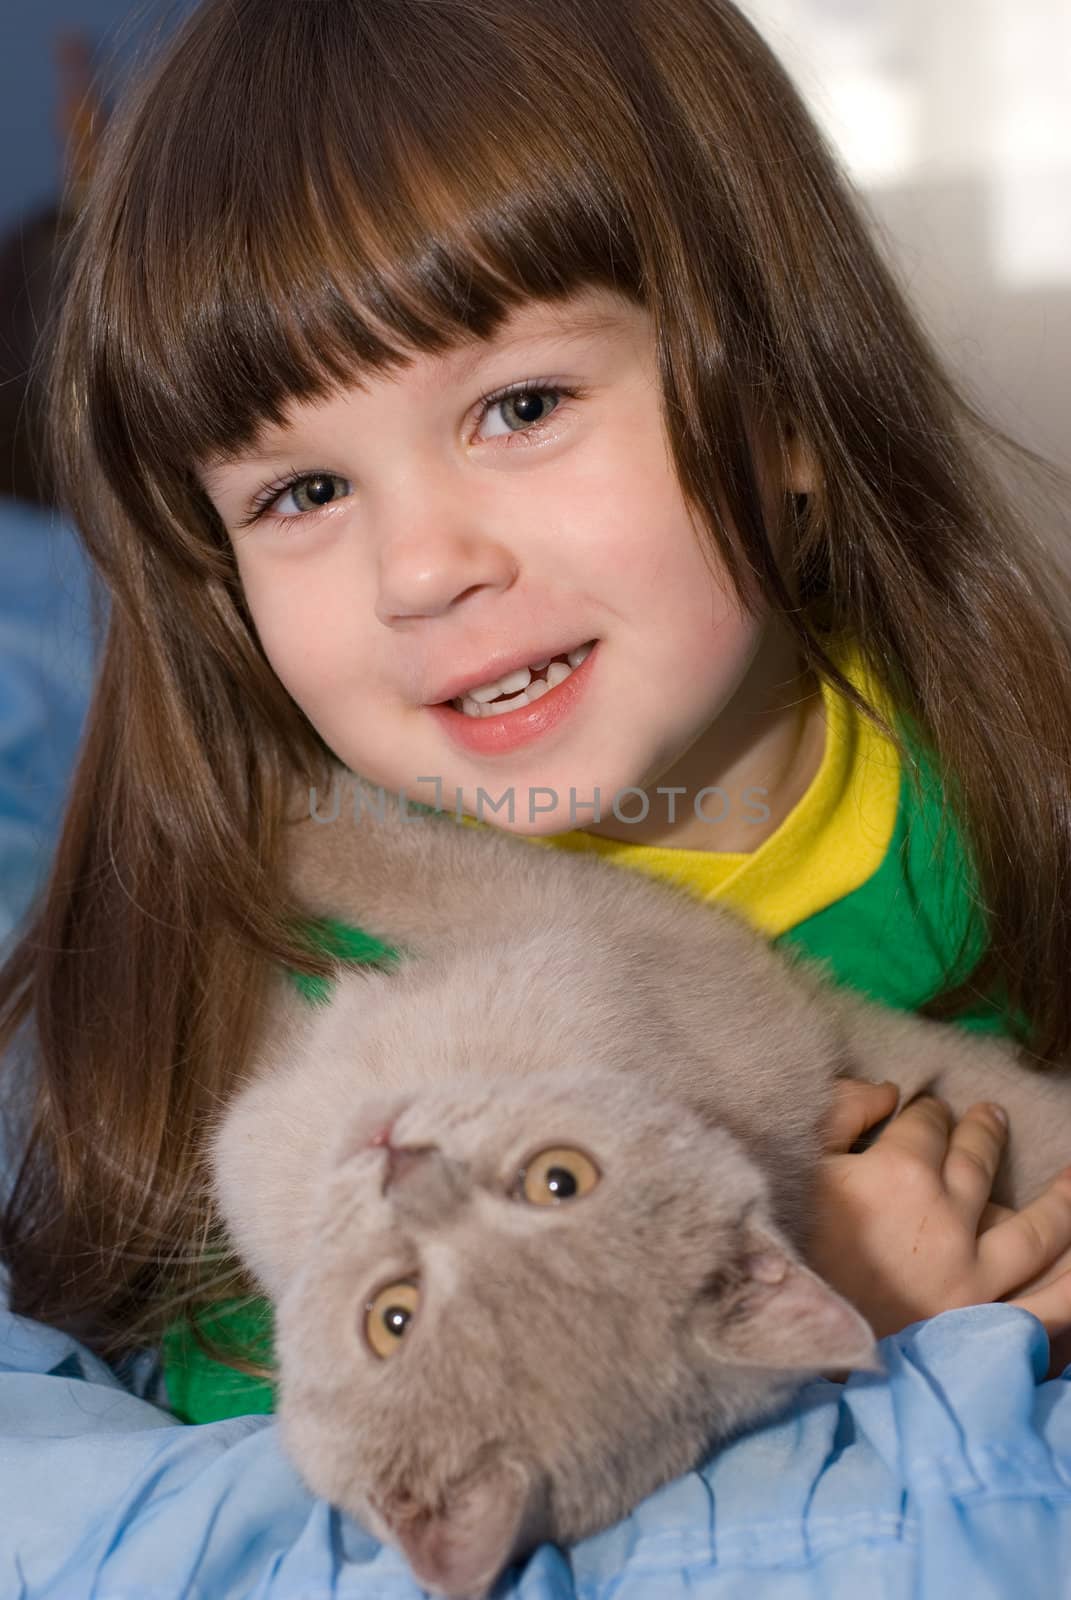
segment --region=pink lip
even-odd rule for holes
[[[447,703],[430,705],[428,709],[454,743],[468,752],[479,755],[507,754],[547,734],[560,725],[575,707],[590,681],[593,664],[600,651],[600,644],[597,640],[583,662],[561,683],[546,693],[530,706],[488,717],[470,718]]]

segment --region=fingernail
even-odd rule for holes
[[[1009,1121],[1008,1116],[1003,1107],[994,1103],[989,1103],[989,1109],[992,1115],[998,1120],[1002,1127],[1007,1128]]]

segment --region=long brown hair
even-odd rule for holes
[[[996,991],[1027,1018],[1037,1056],[1062,1061],[1071,1045],[1071,664],[1068,577],[1041,533],[1040,510],[1069,487],[1055,469],[1002,433],[948,377],[875,241],[870,219],[776,59],[730,0],[204,0],[148,66],[113,118],[76,232],[50,369],[51,441],[66,505],[112,595],[110,630],[51,875],[0,978],[0,1049],[25,1025],[36,1076],[23,1156],[0,1235],[16,1311],[68,1326],[106,1354],[158,1335],[179,1284],[208,1294],[233,1280],[207,1192],[201,1136],[247,1063],[271,963],[328,976],[332,963],[306,948],[280,882],[280,814],[294,777],[323,783],[329,751],[273,675],[246,609],[227,535],[197,476],[197,464],[248,445],[295,401],[494,331],[514,305],[596,284],[615,288],[649,309],[657,338],[665,421],[681,486],[700,512],[712,553],[743,594],[752,577],[797,636],[804,661],[895,739],[826,654],[830,628],[847,632],[931,746],[973,857],[990,947],[974,972],[957,971],[929,1010],[947,1016]],[[765,522],[752,443],[755,418],[791,418],[819,467],[813,495],[786,499],[777,528]],[[221,1268],[215,1285],[202,1280],[211,1245]]]

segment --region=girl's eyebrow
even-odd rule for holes
[[[621,312],[583,312],[579,310],[568,316],[556,318],[548,325],[522,327],[510,333],[508,320],[504,330],[488,339],[468,343],[444,355],[443,359],[452,369],[453,381],[467,382],[482,364],[521,345],[549,339],[584,340],[620,330],[624,318]],[[276,456],[294,431],[296,427],[272,427],[259,436],[252,446],[235,448],[215,455],[206,463],[203,478],[237,464],[255,466]]]

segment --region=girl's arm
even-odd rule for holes
[[[840,1081],[827,1129],[826,1152],[820,1168],[817,1223],[807,1252],[810,1265],[864,1314],[879,1338],[948,1309],[1003,1300],[1034,1313],[1052,1338],[1071,1330],[1071,1167],[1060,1171],[1041,1195],[1017,1213],[988,1200],[1004,1146],[1007,1131],[985,1103],[976,1104],[956,1124],[940,1099],[922,1096],[894,1118],[865,1152],[851,1155],[850,1146],[867,1130],[890,1115],[897,1102],[896,1085]],[[1062,1340],[1050,1375],[1056,1377],[1071,1356]]]

